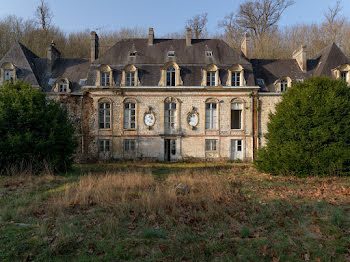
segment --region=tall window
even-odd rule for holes
[[[234,86],[241,86],[241,72],[232,72],[231,79],[231,85]]]
[[[124,150],[124,152],[135,152],[136,150],[136,140],[134,139],[125,139],[124,142],[124,146],[123,144]]]
[[[14,78],[14,74],[13,70],[4,70],[4,81],[13,80]]]
[[[217,139],[206,139],[205,142],[205,151],[217,151]]]
[[[205,118],[205,128],[208,129],[217,129],[217,104],[215,103],[206,103]]]
[[[175,68],[171,67],[169,68],[167,68],[166,73],[166,85],[169,86],[175,86]]]
[[[136,127],[136,104],[134,103],[125,103],[124,106],[124,129],[135,129]]]
[[[348,72],[344,71],[342,72],[341,73],[341,79],[346,82],[348,81]]]
[[[232,103],[231,106],[231,129],[242,129],[242,113],[243,105],[240,103]]]
[[[128,72],[130,73],[126,73],[126,86],[135,86],[135,72]]]
[[[165,108],[165,120],[164,118],[165,123],[165,127],[169,129],[175,129],[176,123],[175,125],[176,117],[176,103],[166,103],[164,104]]]
[[[105,153],[110,152],[110,140],[102,139],[104,140],[99,140],[99,152],[101,152]]]
[[[67,84],[66,80],[61,80],[59,83],[59,92],[66,93],[67,91]]]
[[[207,72],[207,86],[215,86],[216,84],[216,72]]]
[[[288,85],[288,81],[286,80],[282,80],[280,84],[281,86],[281,92],[286,92]]]
[[[110,86],[110,72],[101,72],[101,86]]]
[[[111,117],[110,103],[99,103],[99,128],[102,129],[110,128]]]

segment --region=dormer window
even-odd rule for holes
[[[282,80],[280,83],[281,88],[281,92],[286,92],[288,85],[288,84],[287,80]]]
[[[217,66],[213,64],[211,64],[206,67],[207,68],[202,69],[202,75],[203,77],[202,82],[202,86],[217,86],[221,85],[219,77],[219,70]]]
[[[171,68],[167,68],[166,75],[166,85],[169,86],[175,86],[176,75],[175,74],[176,71],[174,67],[169,67]]]
[[[207,84],[205,85],[210,86],[215,86],[216,80],[216,72],[207,72]]]
[[[125,86],[130,87],[137,86],[139,85],[138,80],[138,69],[133,65],[129,65],[125,66],[122,73],[122,77],[121,86]]]
[[[16,70],[15,66],[12,63],[6,62],[2,64],[0,68],[1,74],[1,83],[3,84],[7,81],[12,80],[16,80]]]
[[[135,86],[135,72],[128,72],[130,73],[126,73],[126,86]]]
[[[281,93],[288,91],[286,90],[292,86],[292,81],[290,77],[283,77],[281,78],[275,82],[276,90],[278,92],[283,92]]]
[[[213,56],[213,52],[211,51],[206,51],[205,53],[206,57],[212,57]]]
[[[175,57],[175,51],[168,51],[168,57]]]
[[[241,73],[239,72],[232,72],[231,79],[232,86],[241,86]]]
[[[340,74],[341,79],[345,82],[348,82],[348,73],[350,72],[346,71],[341,72],[341,76]]]
[[[110,86],[110,74],[107,72],[102,72],[101,75],[101,86]]]
[[[62,93],[66,93],[67,91],[67,84],[66,80],[63,80],[59,81],[59,92]]]
[[[226,86],[230,86],[235,87],[245,86],[246,84],[244,76],[244,69],[241,65],[237,64],[232,66],[228,69],[228,76],[226,84]]]
[[[112,86],[113,82],[112,76],[113,78],[113,72],[111,67],[107,65],[101,65],[98,69],[96,85],[99,86],[105,87],[110,86]]]
[[[136,57],[136,51],[132,52],[130,52],[129,55],[131,57]]]
[[[14,78],[14,71],[12,70],[4,70],[4,80],[5,82],[9,80],[13,80]]]

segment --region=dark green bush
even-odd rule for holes
[[[0,88],[0,173],[6,173],[10,169],[21,169],[29,167],[35,173],[41,172],[47,165],[55,171],[64,171],[71,167],[73,159],[73,154],[77,144],[74,134],[74,128],[66,113],[57,102],[46,99],[46,95],[38,88],[31,87],[31,85],[22,81],[17,81],[13,82],[9,81]]]
[[[267,143],[265,147],[258,151],[255,163],[259,170],[268,173],[300,176],[327,175],[340,175],[349,174],[350,168],[350,89],[345,82],[338,80],[334,80],[327,78],[314,78],[302,83],[297,83],[284,94],[281,102],[277,104],[275,113],[269,115],[268,132],[266,136]]]

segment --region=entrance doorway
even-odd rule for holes
[[[165,139],[164,142],[164,160],[169,162],[173,160],[175,160],[176,150],[176,140],[174,139]]]
[[[231,159],[232,161],[237,160],[243,160],[243,146],[242,140],[232,139],[231,142]]]

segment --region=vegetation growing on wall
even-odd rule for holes
[[[257,154],[256,165],[261,171],[276,174],[290,174],[298,176],[327,175],[338,175],[350,173],[350,90],[346,83],[340,80],[333,80],[326,78],[314,78],[302,83],[297,83],[284,94],[283,99],[280,103],[276,105],[276,113],[269,115],[268,132],[266,135],[267,143],[266,147],[261,149]]]

